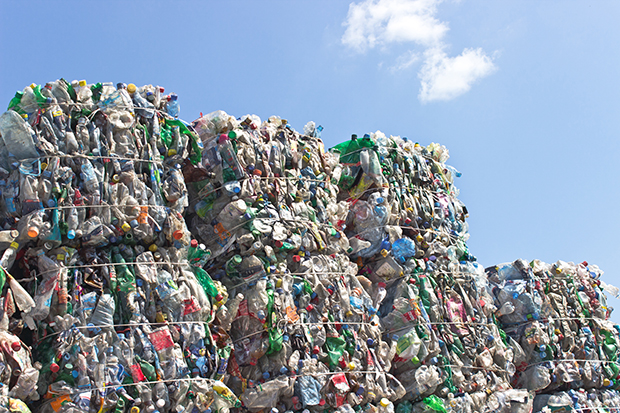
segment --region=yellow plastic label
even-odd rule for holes
[[[56,110],[52,112],[53,117],[58,117],[62,115],[63,114],[62,110],[58,109],[60,110]]]

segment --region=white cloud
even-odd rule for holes
[[[492,73],[496,69],[493,61],[480,49],[465,49],[460,56],[450,57],[444,52],[447,46],[444,42],[444,38],[449,29],[448,24],[436,19],[437,7],[442,0],[365,0],[359,3],[351,3],[346,20],[343,24],[346,28],[342,38],[343,44],[360,53],[376,47],[386,47],[394,43],[413,43],[417,49],[423,52],[424,61],[418,75],[421,81],[421,87],[418,97],[423,103],[431,101],[452,99],[468,91],[475,81]],[[398,58],[390,70],[396,72],[410,68],[420,60],[420,53],[413,49]]]
[[[395,42],[414,42],[423,46],[437,45],[448,30],[447,24],[441,22],[434,17],[439,0],[367,0],[358,4],[350,3],[347,19],[344,24],[347,28],[342,38],[344,44],[360,52],[379,45],[385,45]]]
[[[425,61],[418,75],[421,81],[421,87],[418,97],[422,103],[443,100],[450,100],[470,90],[472,85],[475,81],[492,73],[496,68],[491,58],[486,55],[480,48],[474,49],[465,49],[461,55],[454,57],[449,57],[442,49],[434,48],[425,51]]]

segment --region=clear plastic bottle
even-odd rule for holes
[[[35,144],[35,133],[28,123],[15,111],[10,110],[0,115],[0,133],[9,153],[13,155],[18,161],[23,159],[36,158],[39,156]]]
[[[166,105],[166,110],[169,115],[175,118],[178,118],[180,110],[180,106],[178,102],[178,96],[174,93],[173,93],[169,95]]]
[[[89,322],[96,326],[110,326],[114,325],[113,318],[115,307],[115,302],[113,297],[109,294],[102,294],[99,298],[95,309],[91,317]]]

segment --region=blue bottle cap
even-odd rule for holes
[[[280,370],[280,373],[283,374],[283,375],[288,373],[288,368],[284,366],[282,366]]]
[[[73,370],[71,373],[74,378],[78,378],[79,374],[80,373],[76,370]]]
[[[48,207],[55,207],[56,205],[56,201],[54,199],[50,198],[47,202]]]
[[[135,219],[130,221],[130,226],[133,228],[137,228],[139,225],[138,221]]]
[[[372,338],[368,338],[367,340],[367,344],[370,348],[371,347],[374,345],[374,340]]]
[[[267,380],[268,379],[270,378],[270,373],[268,372],[263,372],[262,375],[263,379]]]
[[[67,234],[67,238],[72,240],[73,239],[74,239],[76,234],[74,230],[69,230]]]

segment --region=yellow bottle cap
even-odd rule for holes
[[[173,156],[177,154],[177,151],[174,149],[169,149],[168,152],[168,156]]]
[[[32,83],[32,84],[28,86],[32,89],[33,89],[37,86],[36,83]]]
[[[130,413],[140,413],[140,409],[136,406],[134,406],[130,409]]]
[[[276,282],[276,288],[280,288],[282,285],[282,279],[277,279]]]
[[[128,93],[132,94],[135,93],[136,89],[137,89],[135,84],[131,83],[127,85],[127,89]]]
[[[380,401],[380,405],[383,407],[385,407],[389,406],[391,402],[386,398],[382,398]]]
[[[114,174],[112,177],[112,181],[115,183],[118,183],[120,180],[120,178],[118,174]]]
[[[348,366],[350,370],[354,370],[356,368],[356,364],[354,362],[350,362]]]
[[[345,316],[349,317],[353,315],[353,312],[350,310],[346,312]]]
[[[43,162],[42,164],[41,162],[41,170],[46,170],[48,166],[48,164]]]
[[[127,232],[131,230],[131,226],[127,223],[125,223],[127,222],[123,223],[121,227],[124,232]]]
[[[17,249],[19,248],[19,244],[17,242],[13,242],[10,244],[10,248]]]
[[[80,80],[79,82],[79,86],[83,87],[87,86],[87,84],[86,80]]]
[[[158,248],[156,244],[151,244],[149,247],[149,251],[154,252],[156,252]]]

